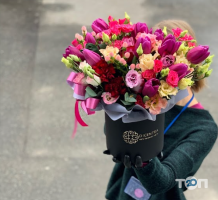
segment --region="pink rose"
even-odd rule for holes
[[[116,26],[114,26],[110,28],[111,33],[117,35],[119,35],[121,32],[120,26],[118,25]]]
[[[119,19],[119,24],[124,24],[124,23],[127,19],[128,23],[130,22],[129,19],[125,18],[123,19]]]
[[[82,50],[83,48],[84,47],[80,44],[75,47],[79,50]]]
[[[131,88],[133,88],[141,84],[142,80],[141,74],[140,74],[136,71],[132,69],[126,74],[125,82],[126,80],[126,85]]]
[[[154,60],[154,72],[157,73],[161,71],[162,69],[163,64],[162,63],[160,60]]]
[[[176,71],[170,70],[166,80],[167,83],[173,87],[177,87],[178,85],[179,80],[178,73]]]
[[[122,32],[127,33],[131,32],[135,29],[134,28],[132,25],[128,24],[122,24],[121,26],[120,24]]]
[[[120,40],[116,40],[112,42],[111,45],[111,46],[116,47],[119,49],[121,49],[123,44],[124,43]]]
[[[111,16],[109,16],[108,19],[109,22],[113,21],[113,17]]]
[[[76,47],[77,46],[80,44],[78,43],[77,39],[75,39],[72,41],[72,45]]]
[[[156,39],[156,35],[147,33],[141,33],[139,32],[136,37],[136,40],[141,37],[143,38],[148,37],[150,39],[152,48],[154,48],[156,45],[157,40]]]
[[[134,41],[133,37],[123,37],[122,42],[127,42],[128,46],[128,47],[133,46],[135,45],[135,41]]]
[[[182,29],[178,28],[174,29],[172,29],[173,33],[176,38],[178,38],[182,31]]]
[[[146,70],[143,72],[141,73],[143,74],[141,74],[144,79],[149,80],[156,77],[155,74],[154,70],[152,69],[150,70]]]
[[[111,93],[109,92],[103,92],[101,96],[103,99],[104,103],[108,104],[112,104],[116,102],[118,100],[119,96],[115,98],[111,96]]]
[[[109,24],[110,27],[113,27],[119,25],[118,21],[110,21]]]

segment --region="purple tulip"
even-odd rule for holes
[[[93,22],[91,26],[94,32],[95,31],[97,33],[99,33],[110,28],[109,27],[108,25],[103,19],[99,18],[94,21]]]
[[[152,33],[152,28],[149,32],[148,27],[146,23],[137,22],[139,23],[134,24],[134,30],[132,32],[132,36],[135,38],[138,32],[145,33],[149,33],[151,31]]]
[[[75,47],[71,46],[68,46],[65,51],[65,54],[63,54],[63,57],[67,58],[70,54],[75,55],[81,59],[81,60],[85,60],[85,58],[83,54]]]
[[[172,55],[177,51],[181,44],[181,42],[177,42],[175,38],[176,37],[171,34],[169,34],[163,41],[161,45],[158,49],[158,53],[162,56],[170,54],[171,55]]]
[[[135,56],[138,56],[137,51],[136,53],[138,46],[139,48],[140,42],[142,45],[143,53],[146,54],[152,53],[151,52],[151,46],[152,48],[150,38],[146,36],[145,38],[140,37],[136,42],[134,52]]]
[[[100,55],[88,49],[84,49],[83,52],[83,56],[84,54],[85,59],[89,65],[93,66],[97,63],[102,59]]]
[[[169,67],[174,64],[175,60],[175,57],[172,55],[167,55],[163,57],[162,56],[161,60],[163,64],[163,67]]]
[[[96,42],[96,41],[92,34],[88,32],[86,35],[85,40],[88,44],[89,43],[95,44]]]
[[[155,29],[154,35],[156,35],[156,39],[159,40],[164,40],[164,34],[162,30],[161,29],[157,29],[156,31]]]
[[[153,79],[149,79],[144,85],[142,92],[143,96],[153,97],[158,91],[159,85],[160,85],[160,81],[158,79],[152,78]]]
[[[178,63],[178,64],[173,65],[169,67],[169,69],[174,71],[177,72],[179,79],[180,80],[187,75],[190,71],[188,71],[188,66],[186,64],[182,63]]]
[[[208,56],[209,56],[210,52],[208,52],[209,48],[208,46],[198,45],[200,46],[195,47],[188,52],[187,55],[187,61],[188,59],[191,63],[195,64],[198,64],[205,60]]]

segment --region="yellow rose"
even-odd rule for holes
[[[116,46],[115,48],[111,46],[107,46],[106,49],[102,49],[98,50],[105,56],[103,57],[109,56],[110,58],[112,54],[114,58],[115,57],[119,51],[119,50]]]
[[[183,78],[179,81],[178,86],[180,90],[183,90],[187,88],[187,86],[189,86],[193,85],[194,81],[193,81],[189,78]]]
[[[142,72],[148,69],[153,69],[154,63],[154,57],[150,54],[143,54],[139,57],[140,67],[142,71]]]
[[[186,64],[188,67],[189,68],[191,63],[186,59],[185,55],[183,55],[183,52],[181,55],[177,55],[175,60],[175,64],[182,63]]]
[[[178,91],[177,89],[171,86],[163,80],[159,81],[161,82],[161,84],[158,89],[159,95],[162,97],[167,97],[168,100],[169,98],[168,94],[169,95],[176,95]]]

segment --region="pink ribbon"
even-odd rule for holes
[[[86,85],[79,84],[74,82],[74,79],[77,75],[77,73],[73,72],[71,72],[67,79],[67,83],[71,86],[74,91],[74,95],[72,95],[76,98],[75,107],[75,115],[74,128],[72,136],[73,139],[75,135],[76,134],[78,122],[82,126],[88,126],[82,119],[79,112],[79,102],[81,102],[81,106],[84,111],[85,111],[87,115],[90,115],[95,114],[95,111],[91,111],[91,109],[95,109],[100,101],[100,99],[92,98],[91,97],[86,99],[85,100]]]
[[[74,84],[73,80],[77,75],[77,73],[73,72],[71,72],[67,79],[67,83],[72,87],[73,90],[74,88]]]

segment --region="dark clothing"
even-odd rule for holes
[[[137,177],[151,195],[150,200],[184,200],[186,199],[183,192],[187,189],[182,182],[182,188],[178,188],[178,182],[174,179],[184,179],[195,174],[201,165],[204,159],[211,150],[217,138],[217,125],[210,114],[207,110],[192,108],[188,107],[177,120],[164,136],[163,160],[159,160],[157,157],[153,158],[151,162],[139,170],[138,170],[133,167],[129,169],[125,168],[123,164],[115,164],[107,188],[105,197],[109,200],[132,200],[134,199],[127,194],[123,192],[131,176]],[[173,120],[183,107],[181,106],[175,105],[171,110],[166,113],[165,118],[165,128]]]

